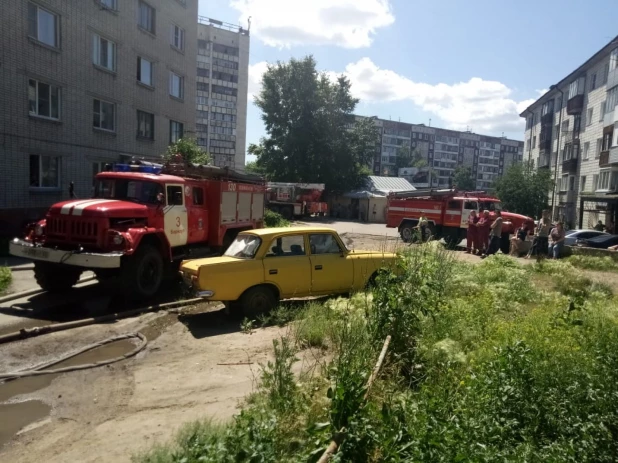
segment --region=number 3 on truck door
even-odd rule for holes
[[[187,244],[188,218],[183,186],[179,184],[168,184],[166,187],[166,196],[167,204],[164,213],[164,220],[165,234],[169,242],[172,247],[181,246]]]

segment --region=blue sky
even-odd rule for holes
[[[545,89],[567,75],[617,34],[615,23],[615,0],[590,0],[585,3],[568,0],[520,0],[513,2],[446,0],[437,1],[395,0],[199,0],[199,14],[246,27],[247,19],[251,15],[250,93],[259,92],[260,77],[267,63],[313,54],[320,70],[338,74],[344,73],[351,79],[353,93],[360,98],[356,113],[415,123],[423,123],[445,128],[462,129],[471,128],[473,132],[523,139],[523,122],[517,115]],[[249,101],[247,126],[247,144],[258,141],[264,133],[259,110]]]

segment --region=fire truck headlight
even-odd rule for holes
[[[124,240],[124,238],[123,236],[119,234],[115,234],[113,237],[112,242],[113,240],[114,245],[119,245],[123,244]]]
[[[34,231],[36,236],[39,237],[43,235],[44,231],[43,227],[41,224],[37,224]]]

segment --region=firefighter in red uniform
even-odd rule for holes
[[[479,230],[476,225],[479,220],[476,211],[472,210],[469,215],[468,219],[467,238],[467,246],[466,253],[471,253],[475,254],[481,250],[477,248],[478,242],[477,234],[479,234]]]
[[[476,246],[477,251],[483,253],[488,250],[489,237],[490,231],[491,221],[488,210],[485,210],[477,223],[478,231],[477,236],[478,242]]]

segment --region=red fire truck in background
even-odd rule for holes
[[[46,291],[57,291],[69,289],[76,283],[84,270],[93,270],[99,279],[117,277],[124,288],[134,297],[147,298],[157,293],[166,273],[174,275],[174,264],[184,259],[220,254],[233,240],[240,231],[263,227],[264,199],[264,183],[262,178],[212,166],[186,165],[178,154],[172,162],[163,166],[144,162],[111,165],[97,175],[94,199],[65,201],[52,205],[43,220],[29,226],[23,239],[15,239],[10,244],[10,254],[34,260],[36,281]]]
[[[320,201],[325,188],[325,184],[303,183],[293,183],[269,182],[266,186],[266,207],[272,211],[280,213],[284,218],[289,219],[296,217],[306,217],[314,214],[322,216],[327,214],[328,207],[327,203]]]
[[[406,242],[411,242],[416,235],[414,231],[422,214],[427,220],[431,235],[438,239],[443,238],[451,246],[457,246],[466,237],[469,213],[474,210],[479,213],[489,209],[492,222],[495,217],[495,210],[502,210],[501,201],[497,198],[489,196],[483,191],[463,192],[452,189],[437,190],[428,189],[391,193],[388,198],[387,207],[387,228],[398,228],[401,238]],[[531,231],[534,227],[534,222],[532,218],[509,212],[502,212],[503,223],[501,249],[503,253],[508,253],[510,244],[508,236],[523,224],[529,225]]]

